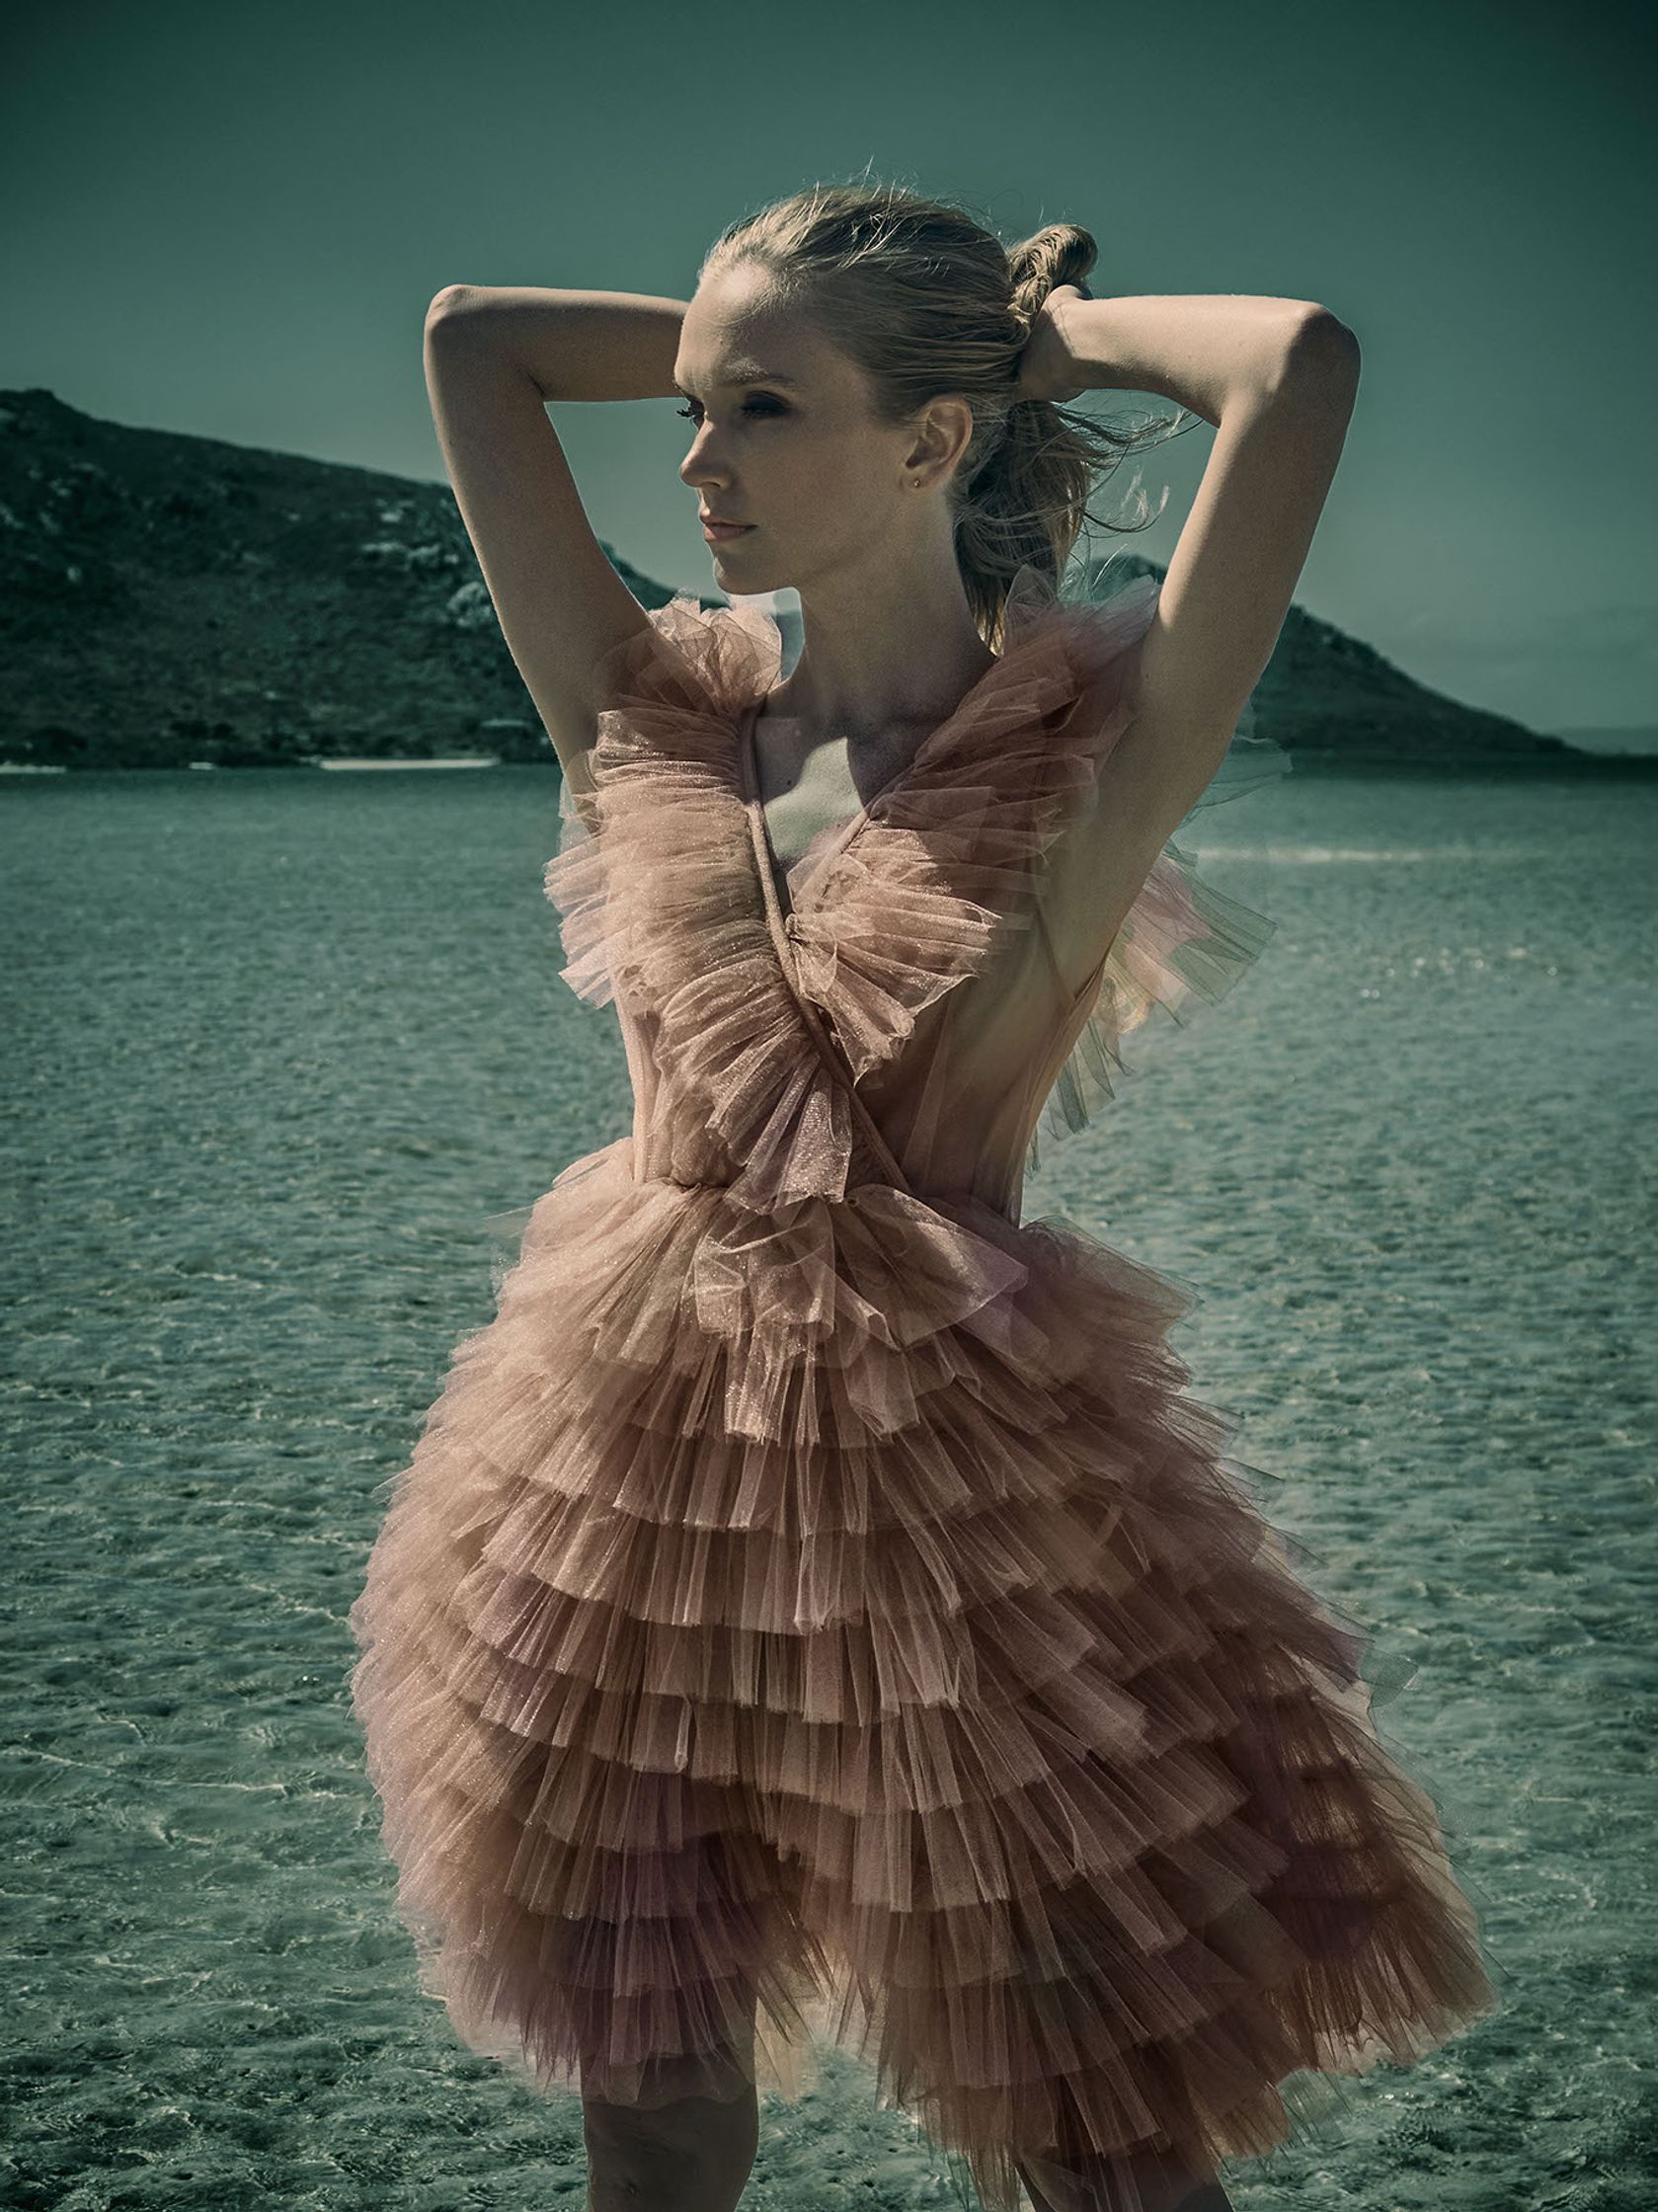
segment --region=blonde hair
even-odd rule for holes
[[[948,486],[958,565],[977,627],[990,650],[1002,649],[1003,611],[1014,575],[1028,565],[1058,597],[1075,544],[1088,520],[1118,531],[1150,526],[1142,492],[1142,519],[1125,525],[1091,514],[1088,498],[1128,452],[1180,433],[1200,419],[1185,409],[1132,428],[1098,421],[1056,402],[1020,400],[1015,388],[1022,351],[1044,300],[1056,285],[1082,283],[1098,258],[1094,238],[1077,224],[1054,222],[1009,248],[966,210],[902,186],[864,180],[817,183],[731,223],[707,251],[698,278],[753,261],[768,271],[782,296],[807,308],[867,377],[880,421],[900,426],[937,395],[960,394],[971,404],[975,428]]]

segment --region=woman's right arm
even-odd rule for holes
[[[586,758],[597,730],[593,672],[601,658],[647,624],[646,612],[615,570],[590,525],[562,447],[544,409],[546,401],[670,397],[684,302],[650,295],[451,285],[434,295],[425,321],[424,360],[434,419],[450,482],[506,640],[575,794],[592,789]]]

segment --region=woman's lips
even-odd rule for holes
[[[743,534],[754,525],[704,523],[702,535],[709,541],[718,542]]]

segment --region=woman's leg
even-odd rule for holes
[[[585,2068],[582,2098],[589,2165],[588,2212],[735,2212],[751,2170],[758,2142],[758,2099],[755,2086],[753,1998],[750,1993],[740,2029],[734,2025],[730,2039],[705,2052],[649,2059],[643,2068],[640,2089],[649,2103],[615,2103],[588,2092]]]
[[[689,2095],[650,2110],[584,2098],[585,2135],[589,2158],[589,2212],[735,2212],[752,2166],[759,2137],[757,2095],[752,2088],[728,2102],[707,2096]]]
[[[1235,2212],[1228,2196],[1217,2180],[1197,2180],[1176,2161],[1161,2154],[1140,2153],[1118,2160],[1030,2157],[1018,2161],[1019,2176],[1032,2197],[1033,2212]]]

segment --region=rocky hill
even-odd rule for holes
[[[13,766],[105,767],[305,764],[328,757],[416,758],[474,753],[552,764],[553,754],[510,657],[448,485],[99,420],[38,388],[0,393],[0,761]],[[1299,766],[1595,770],[1612,764],[1424,688],[1357,640],[1294,607],[1254,701],[1255,728],[1289,748]],[[647,607],[673,595],[605,548],[624,581]],[[1155,566],[1125,549],[1112,566],[1112,584]]]

